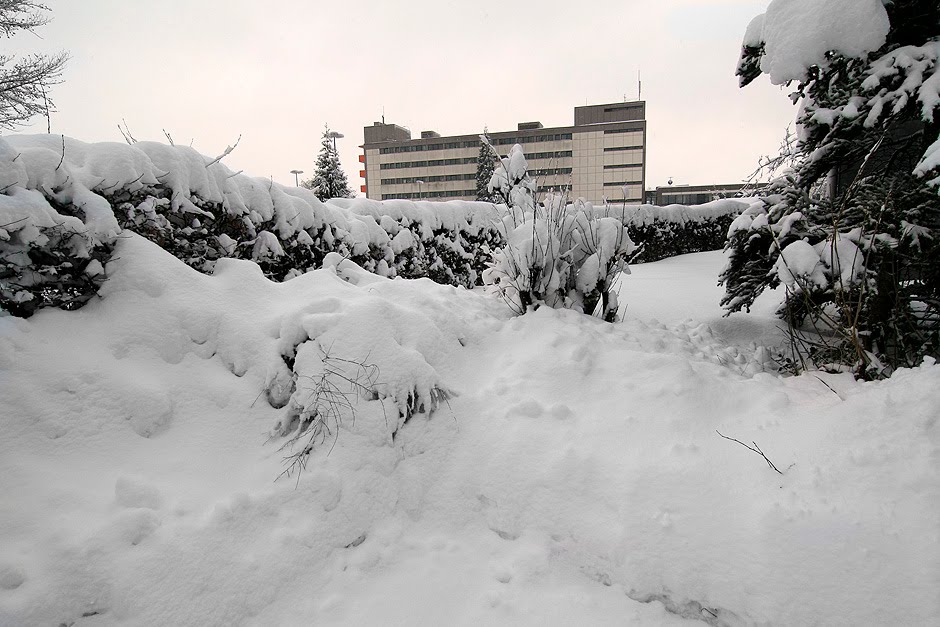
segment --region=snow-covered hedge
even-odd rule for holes
[[[672,205],[663,207],[647,205],[605,208],[605,214],[620,218],[627,227],[631,240],[643,249],[633,263],[655,261],[679,255],[720,249],[724,247],[730,225],[751,203],[751,199],[723,199],[696,206]]]
[[[495,210],[492,204],[455,201],[441,203],[347,199],[320,202],[311,191],[234,172],[190,148],[150,142],[89,144],[59,135],[10,136],[0,141],[0,306],[16,315],[27,316],[44,306],[78,307],[92,297],[104,276],[103,266],[123,228],[136,232],[158,244],[195,269],[209,272],[219,258],[230,257],[255,260],[269,278],[282,281],[322,265],[325,255],[335,253],[380,276],[425,277],[451,285],[473,286],[489,259],[489,249],[501,241],[494,224]]]
[[[373,201],[361,198],[319,201],[309,189],[285,186],[234,171],[188,147],[149,142],[125,143],[86,143],[56,134],[0,137],[0,309],[25,317],[46,306],[78,308],[96,294],[114,244],[124,229],[141,234],[197,270],[210,272],[218,259],[229,257],[254,260],[269,279],[284,280],[323,265],[325,256],[333,252],[380,276],[413,278],[426,277],[443,284],[474,286],[492,259],[492,251],[504,245],[496,206],[489,203],[456,201],[443,202]],[[721,248],[729,222],[742,209],[736,201],[720,201],[699,207],[631,207],[606,209],[608,215],[624,222],[633,241],[645,247],[638,261],[651,261],[678,254]]]

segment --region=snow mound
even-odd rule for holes
[[[691,320],[661,324],[640,307],[621,324],[607,324],[570,311],[547,309],[512,319],[481,293],[419,280],[383,279],[341,259],[285,283],[270,283],[250,261],[227,260],[210,276],[200,275],[145,239],[122,238],[101,297],[77,312],[46,310],[27,320],[0,316],[0,584],[0,624],[282,625],[442,624],[469,625],[624,624],[677,625],[703,619],[714,624],[936,624],[935,582],[940,572],[935,524],[940,496],[936,471],[940,366],[929,362],[874,384],[827,374],[785,378],[749,370],[748,348],[727,342],[743,318],[724,318],[711,294],[688,289],[689,273],[715,276],[723,255],[708,253],[638,267],[658,310],[673,315],[691,304]],[[384,399],[354,398],[355,416],[346,416],[334,446],[315,448],[298,480],[272,482],[284,466],[276,442],[263,446],[267,431],[289,410],[264,403],[258,391],[283,383],[281,401],[322,354],[314,344],[329,339],[336,355],[375,344],[375,360],[383,359],[382,378],[415,387],[412,369],[460,393],[430,421],[417,414],[396,432],[393,386]],[[171,406],[171,420],[145,437],[132,427],[132,417],[163,401]],[[757,455],[714,431],[759,445],[784,473],[778,475]]]

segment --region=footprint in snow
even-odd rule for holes
[[[115,502],[119,505],[126,508],[143,508],[157,511],[162,506],[163,500],[161,492],[156,488],[137,478],[123,476],[118,478],[115,484]]]

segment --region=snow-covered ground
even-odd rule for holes
[[[122,237],[102,297],[78,312],[43,311],[30,319],[0,319],[0,625],[676,625],[694,621],[732,625],[924,625],[940,623],[940,426],[940,366],[928,364],[873,384],[821,373],[787,378],[774,373],[760,344],[776,341],[772,295],[765,295],[753,314],[721,318],[715,283],[723,253],[704,253],[636,266],[621,287],[625,321],[611,325],[568,311],[544,309],[516,319],[492,296],[429,282],[382,279],[343,267],[315,271],[280,284],[269,283],[250,262],[225,260],[211,277],[198,274],[144,239]],[[314,452],[304,473],[276,481],[284,454],[268,436],[283,414],[258,396],[277,381],[280,351],[306,337],[327,341],[335,356],[381,363],[385,401],[359,400],[339,431]],[[430,417],[419,413],[396,432],[395,386],[411,380],[431,382],[455,394]],[[715,432],[759,446],[784,474],[778,474],[757,454]]]

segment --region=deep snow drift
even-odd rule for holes
[[[213,276],[200,275],[144,239],[131,235],[120,241],[102,297],[77,312],[44,310],[29,320],[0,319],[0,625],[553,624],[624,624],[923,625],[940,623],[940,482],[938,478],[940,367],[930,363],[874,384],[826,374],[780,377],[759,345],[775,337],[769,302],[754,314],[720,318],[716,280],[723,254],[709,252],[634,267],[621,286],[625,322],[610,325],[572,312],[549,309],[511,319],[504,304],[481,293],[419,280],[384,279],[341,265],[270,284],[250,261],[221,262]],[[355,413],[313,453],[304,474],[275,482],[285,453],[267,437],[288,408],[270,408],[262,393],[276,379],[282,346],[297,340],[298,328],[345,359],[384,360],[378,383],[405,387],[424,375],[454,395],[432,415],[417,414],[399,428],[394,394],[354,399]],[[761,457],[715,432],[759,446],[785,474],[775,473]]]

